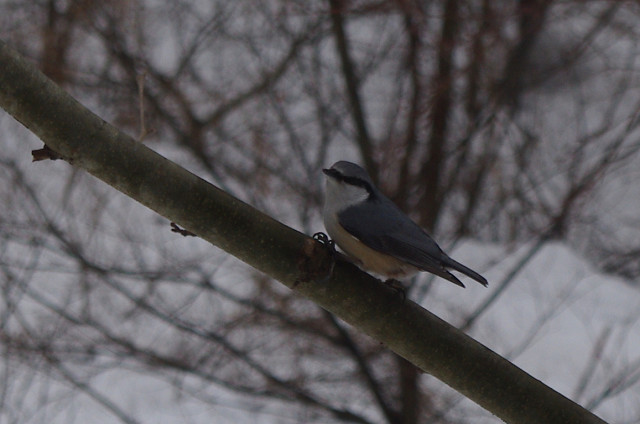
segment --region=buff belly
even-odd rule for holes
[[[325,222],[329,235],[346,254],[355,261],[357,265],[366,270],[383,276],[389,278],[397,278],[406,277],[417,273],[419,269],[387,254],[382,253],[367,246],[358,239],[343,229],[343,227],[334,222]]]

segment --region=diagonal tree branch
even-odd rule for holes
[[[329,254],[313,240],[258,211],[164,158],[107,123],[84,107],[4,43],[0,41],[0,106],[44,141],[49,147],[74,166],[85,170],[176,223],[286,285],[380,342],[424,371],[434,376],[507,422],[518,423],[604,423],[599,418],[550,388],[413,302],[403,300],[392,290],[350,264],[339,261],[327,282],[314,282],[314,276],[324,276],[321,265]]]

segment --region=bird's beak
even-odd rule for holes
[[[337,178],[342,174],[336,170],[332,168],[328,169],[323,169],[322,172],[326,175],[333,178]]]

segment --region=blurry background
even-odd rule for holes
[[[321,169],[342,158],[363,164],[384,191],[437,239],[449,254],[490,279],[488,290],[470,281],[466,290],[425,274],[409,282],[408,296],[561,392],[613,423],[640,423],[640,293],[640,155],[640,6],[634,2],[525,0],[417,1],[198,0],[165,2],[149,0],[0,0],[0,36],[97,114],[184,167],[307,235],[323,229],[320,216],[323,189]],[[495,423],[499,420],[316,306],[201,240],[172,233],[167,221],[63,161],[31,163],[30,151],[43,144],[2,111],[0,127],[0,423],[340,423]]]

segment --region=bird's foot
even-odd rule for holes
[[[332,275],[335,264],[337,253],[335,246],[335,242],[330,239],[328,235],[322,232],[318,232],[313,235],[313,239],[324,245],[328,251],[330,256],[331,261],[326,276],[318,280],[318,282],[323,283],[327,281]]]
[[[329,251],[332,255],[335,255],[336,251],[335,246],[335,242],[328,237],[328,235],[322,232],[318,232],[313,235],[313,239],[317,241],[326,246]]]

